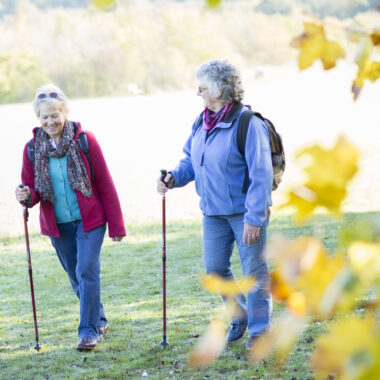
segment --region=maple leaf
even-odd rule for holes
[[[255,284],[255,280],[251,277],[246,279],[224,279],[217,275],[213,274],[211,275],[204,275],[201,279],[201,286],[205,289],[211,293],[219,295],[232,296],[246,293],[251,290],[252,290]]]
[[[223,352],[226,342],[225,337],[225,333],[224,324],[222,320],[216,318],[211,322],[206,331],[206,332],[197,344],[192,352],[190,353],[188,362],[191,367],[199,367],[204,366],[209,364],[217,358]]]
[[[276,362],[279,363],[283,362],[306,327],[306,320],[284,312],[284,314],[274,325],[271,330],[265,333],[255,340],[249,355],[250,361],[256,362],[262,360],[270,354],[274,353],[276,357]]]
[[[326,149],[318,145],[311,146],[303,149],[297,153],[297,158],[304,157],[309,158],[310,164],[304,168],[306,179],[304,184],[296,186],[288,191],[287,196],[287,201],[279,208],[288,207],[292,207],[296,209],[296,221],[303,222],[318,207],[322,207],[335,214],[339,214],[342,201],[343,201],[347,194],[347,186],[358,170],[359,151],[342,136],[337,139],[334,147],[330,149]]]
[[[311,66],[316,59],[321,59],[325,70],[335,67],[337,59],[345,56],[344,50],[342,48],[337,42],[328,40],[326,38],[324,28],[323,26],[311,23],[304,23],[304,32],[299,36],[294,38],[291,42],[292,46],[300,49],[299,64],[300,70],[303,70]]]
[[[378,350],[376,346],[378,339],[378,331],[376,331],[376,323],[373,317],[367,317],[363,319],[352,318],[341,320],[333,323],[330,327],[328,334],[319,337],[316,343],[316,347],[312,357],[311,363],[316,373],[316,378],[325,378],[332,372],[337,373],[339,379],[358,379],[360,375],[377,365],[379,369],[379,356],[376,357]],[[376,376],[370,379],[376,379]],[[378,377],[380,373],[376,373]],[[369,380],[370,378],[364,377]]]
[[[371,54],[373,47],[373,40],[377,41],[380,35],[376,34],[371,38],[367,37],[363,38],[361,44],[358,56],[355,62],[358,66],[358,70],[357,75],[352,85],[352,90],[354,97],[355,101],[358,97],[366,79],[373,82],[380,78],[380,62],[374,61],[370,59]]]

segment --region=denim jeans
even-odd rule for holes
[[[98,338],[97,327],[107,323],[100,297],[100,253],[107,225],[103,225],[88,232],[84,233],[81,220],[72,222],[57,224],[60,234],[60,238],[50,237],[59,259],[64,269],[67,273],[73,289],[80,301],[80,321],[78,329],[79,338]]]
[[[248,329],[250,336],[257,336],[263,333],[269,326],[272,313],[272,301],[269,288],[269,276],[267,264],[264,254],[264,250],[266,243],[268,218],[260,228],[260,232],[259,237],[255,244],[249,246],[243,243],[243,233],[244,227],[243,214],[228,216],[204,216],[203,221],[204,257],[204,264],[208,274],[217,274],[226,279],[233,279],[234,276],[231,270],[231,257],[235,240],[237,245],[243,272],[245,277],[253,276],[256,280],[255,288],[247,294],[247,301],[244,295],[235,296],[235,300],[239,311],[239,317],[230,316],[238,322],[246,319],[248,323]]]

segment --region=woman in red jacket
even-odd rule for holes
[[[40,202],[40,219],[41,233],[49,236],[64,269],[67,273],[72,286],[80,301],[80,322],[78,328],[79,341],[77,349],[83,351],[94,349],[107,330],[108,325],[100,298],[100,253],[106,229],[106,223],[108,223],[109,234],[113,241],[121,241],[126,234],[119,199],[111,176],[100,147],[93,134],[87,130],[85,134],[88,142],[90,163],[77,142],[79,135],[83,132],[79,123],[73,123],[67,119],[68,111],[67,98],[60,88],[48,83],[37,90],[33,103],[33,108],[42,125],[33,130],[34,151],[34,160],[28,155],[28,144],[24,147],[21,179],[25,187],[16,187],[16,199],[30,208]],[[90,164],[92,164],[93,176],[91,176]]]

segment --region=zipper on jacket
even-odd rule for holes
[[[203,166],[204,162],[204,152],[203,150],[202,154],[200,166]]]

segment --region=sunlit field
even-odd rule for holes
[[[358,100],[353,102],[350,91],[351,82],[355,74],[355,67],[342,63],[332,70],[324,73],[317,62],[310,70],[299,72],[295,65],[277,66],[256,66],[243,74],[246,89],[245,102],[272,120],[283,137],[287,160],[287,168],[280,188],[273,193],[274,205],[281,203],[285,189],[300,179],[300,171],[294,159],[294,154],[300,147],[315,143],[331,146],[338,135],[343,134],[362,151],[360,174],[356,176],[344,205],[344,211],[367,211],[380,209],[380,193],[377,188],[380,181],[380,156],[377,151],[380,140],[380,116],[378,109],[380,94],[380,83],[366,84]],[[161,200],[155,189],[155,183],[160,169],[174,167],[182,156],[182,147],[191,130],[192,123],[202,109],[201,99],[196,96],[196,83],[194,80],[194,91],[186,92],[166,93],[158,95],[115,98],[77,99],[70,101],[70,119],[82,122],[83,128],[94,132],[102,147],[118,190],[126,223],[158,222],[161,218]],[[20,176],[23,146],[32,136],[32,128],[38,125],[30,104],[0,106],[0,115],[2,135],[0,142],[1,178],[0,197],[0,235],[17,235],[23,233],[22,211],[14,196],[14,189],[20,182]],[[200,220],[201,214],[198,208],[198,199],[192,184],[185,188],[171,191],[167,198],[168,220]],[[39,232],[37,206],[30,213],[30,231]]]

